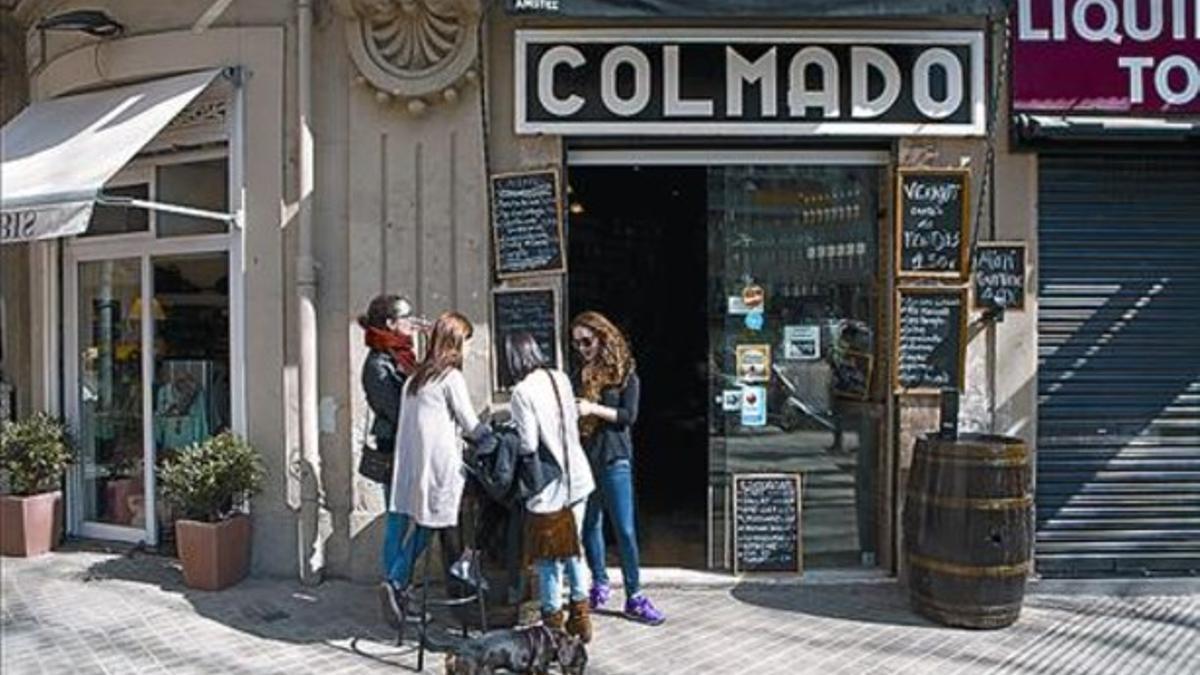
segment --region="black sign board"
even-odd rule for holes
[[[902,170],[898,172],[896,196],[896,236],[897,273],[902,277],[918,276],[964,278],[967,272],[969,237],[969,172],[965,170]]]
[[[492,223],[497,277],[502,279],[532,275],[562,273],[567,269],[564,251],[559,176],[557,168],[538,171],[495,175],[491,177]]]
[[[754,572],[801,573],[803,569],[801,528],[801,482],[799,474],[735,474],[733,483],[734,531],[734,573]]]
[[[985,130],[983,35],[977,31],[890,31],[886,33],[837,30],[787,32],[749,29],[675,30],[624,28],[570,31],[523,29],[516,32],[515,94],[517,134],[602,135],[739,135],[822,136],[981,135]]]
[[[967,293],[965,288],[903,287],[897,291],[897,324],[895,332],[894,388],[905,393],[937,393],[946,388],[963,390],[967,324]]]
[[[559,331],[558,299],[556,291],[551,288],[523,288],[519,289],[498,289],[493,291],[492,326],[493,361],[495,365],[495,389],[499,391],[510,389],[515,383],[508,371],[504,345],[505,337],[510,333],[529,332],[537,341],[543,353],[557,367],[559,363],[558,337]]]
[[[978,246],[973,267],[974,279],[974,306],[979,309],[985,309],[997,307],[1010,310],[1023,310],[1025,306],[1025,283],[1026,247],[1023,242],[980,242]]]

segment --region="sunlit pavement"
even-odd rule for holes
[[[650,588],[653,599],[670,617],[663,627],[645,627],[614,616],[598,616],[589,673],[1094,673],[1200,673],[1200,598],[1197,594],[1120,596],[1104,594],[1104,585],[1083,586],[1082,594],[1068,585],[1030,595],[1019,623],[1005,630],[981,632],[940,628],[912,614],[901,589],[894,582],[783,585],[666,585]],[[2,559],[2,673],[148,673],[152,672],[299,673],[404,672],[416,665],[411,645],[395,648],[379,618],[374,588],[333,580],[311,589],[291,580],[251,579],[228,591],[211,593],[187,590],[173,560],[149,555],[67,551],[32,560]],[[442,657],[434,653],[427,663],[426,672],[442,673]]]

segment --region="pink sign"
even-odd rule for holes
[[[1013,24],[1012,67],[1012,107],[1017,112],[1088,113],[1118,115],[1159,115],[1200,113],[1200,0],[1018,0]]]

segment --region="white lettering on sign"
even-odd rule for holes
[[[915,86],[914,101],[920,112],[933,119],[945,119],[954,113],[962,103],[964,93],[962,86],[962,67],[957,58],[948,49],[936,48],[924,52],[917,60],[913,68]],[[940,101],[933,98],[930,84],[932,80],[931,70],[936,67],[942,70],[947,84],[944,98]]]
[[[938,136],[983,133],[986,108],[985,44],[979,31],[902,31],[856,33],[848,30],[802,31],[795,34],[736,29],[720,34],[630,28],[574,31],[517,29],[516,116],[517,133],[585,134],[806,135],[890,135],[916,133]]]
[[[618,46],[610,51],[604,58],[601,65],[601,98],[606,108],[614,114],[627,117],[636,115],[642,111],[649,102],[651,94],[651,66],[648,57],[640,50],[631,46]],[[623,66],[633,69],[633,93],[627,98],[621,97],[617,90],[617,82],[618,70]]]
[[[741,117],[743,113],[743,85],[756,83],[760,86],[761,106],[761,114],[765,117],[775,117],[777,113],[777,49],[773,47],[752,63],[731,47],[726,47],[726,114],[731,117]]]
[[[792,117],[804,117],[808,107],[820,107],[825,118],[836,118],[840,115],[839,100],[840,93],[837,61],[829,50],[818,47],[808,47],[801,50],[793,57],[789,71],[789,111]],[[807,71],[810,66],[816,66],[821,72],[821,88],[809,91],[806,84]]]
[[[789,116],[803,118],[808,108],[819,108],[825,119],[840,117],[839,63],[829,50],[819,47],[805,47],[794,56],[789,66]],[[644,51],[632,45],[620,45],[608,51],[601,64],[601,101],[609,112],[626,118],[642,113],[651,99],[651,61]],[[883,51],[872,47],[851,47],[851,116],[861,119],[876,118],[888,112],[898,101],[902,87],[902,73],[895,60]],[[922,52],[913,66],[914,102],[921,113],[934,120],[947,118],[960,108],[965,97],[962,62],[950,51],[941,47]],[[772,49],[752,63],[732,47],[726,47],[726,110],[731,117],[744,115],[744,85],[759,83],[763,117],[776,117],[776,51]],[[557,117],[570,117],[587,103],[578,93],[560,97],[556,91],[556,79],[563,68],[577,69],[586,64],[586,57],[575,47],[557,46],[546,51],[538,62],[538,99],[543,108]],[[714,105],[708,98],[684,99],[680,93],[681,67],[679,45],[662,46],[664,111],[666,117],[712,117]],[[948,86],[941,100],[932,97],[933,70],[940,70]],[[632,70],[632,92],[624,97],[618,90],[618,79],[623,69]],[[807,74],[812,66],[820,71],[820,87],[808,87]],[[873,73],[884,85],[874,97],[869,91]]]
[[[679,48],[676,44],[663,47],[664,67],[664,89],[665,93],[664,112],[666,117],[681,116],[711,116],[713,112],[713,102],[707,99],[689,100],[683,99],[680,94],[680,81],[681,77],[680,68]]]
[[[879,49],[867,47],[851,47],[851,65],[852,117],[868,119],[880,116],[893,106],[899,97],[901,86],[901,79],[899,67],[891,57]],[[884,83],[883,90],[874,99],[868,95],[870,70],[876,71],[882,78]]]
[[[559,11],[559,0],[514,0],[513,8],[516,10],[531,11]]]
[[[1153,42],[1163,37],[1169,25],[1171,39],[1183,41],[1188,39],[1188,23],[1193,24],[1192,37],[1200,40],[1200,0],[1134,0],[1076,0],[1071,11],[1067,12],[1067,0],[1047,0],[1052,4],[1050,27],[1035,25],[1034,4],[1046,0],[1018,0],[1018,40],[1028,42],[1066,42],[1075,37],[1091,42],[1100,43],[1123,44],[1126,38],[1136,42]]]
[[[586,63],[586,59],[577,48],[566,46],[557,46],[547,51],[540,61],[538,68],[538,94],[541,105],[555,115],[566,116],[573,114],[583,107],[585,103],[583,97],[573,94],[565,98],[558,98],[554,90],[554,82],[555,70],[559,65],[564,65],[577,69]]]
[[[903,187],[906,197],[911,201],[933,202],[941,206],[957,199],[962,186],[957,184],[935,183],[927,183],[920,181],[907,182]]]

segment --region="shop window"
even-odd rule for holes
[[[81,236],[86,237],[106,236],[144,232],[149,231],[149,213],[145,209],[97,204],[94,208],[89,227]],[[117,187],[105,187],[104,194],[113,196],[144,200],[150,200],[150,186],[144,183]]]
[[[159,165],[156,170],[157,201],[218,212],[228,212],[228,161],[224,158],[212,160],[179,164]],[[156,231],[159,238],[226,233],[229,225],[224,221],[160,212],[156,216]]]

